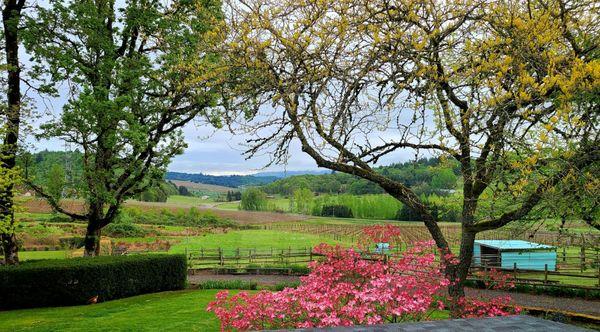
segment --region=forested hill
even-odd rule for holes
[[[270,183],[278,179],[278,177],[272,176],[237,175],[219,176],[208,175],[200,173],[193,174],[177,172],[166,172],[166,180],[176,180],[189,181],[199,183],[223,186],[227,187],[236,188],[244,186],[258,186]]]
[[[417,194],[429,194],[433,192],[447,192],[456,189],[459,178],[459,171],[458,164],[448,161],[442,162],[437,158],[424,158],[417,161],[405,162],[377,168],[378,171],[413,188]],[[307,188],[316,193],[346,193],[358,195],[384,193],[380,187],[370,182],[351,175],[340,173],[331,173],[318,175],[302,175],[289,177],[264,185],[262,188],[266,193],[288,195],[298,188]]]

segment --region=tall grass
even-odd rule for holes
[[[325,195],[319,196],[314,199],[313,205],[311,210],[313,215],[320,215],[323,206],[332,205],[343,205],[349,207],[352,211],[354,217],[362,219],[395,219],[398,210],[402,207],[402,203],[389,195],[385,194],[373,195],[354,195],[344,194],[342,195]]]

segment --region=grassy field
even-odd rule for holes
[[[204,200],[199,197],[193,196],[189,196],[173,195],[168,197],[167,202],[167,203],[172,204],[176,204],[189,205],[196,206],[204,204],[210,203],[213,201],[209,199]]]
[[[138,296],[91,305],[66,307],[28,309],[0,312],[0,331],[150,331],[218,331],[220,326],[218,320],[214,314],[206,312],[205,308],[214,298],[218,290],[185,290],[179,291],[158,293]],[[447,311],[432,311],[428,320],[448,319]]]
[[[217,318],[211,313],[207,313],[205,309],[208,303],[214,299],[217,290],[184,290],[186,291],[167,292],[144,295],[91,305],[67,307],[31,309],[0,312],[0,331],[165,331],[219,331],[219,324]]]

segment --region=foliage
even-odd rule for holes
[[[184,226],[207,227],[234,227],[238,224],[230,220],[221,218],[209,212],[201,211],[194,207],[187,209],[181,209],[173,211],[167,209],[153,210],[143,210],[129,207],[122,210],[117,218],[116,223],[155,224],[153,225],[177,225]]]
[[[248,290],[257,290],[257,283],[252,281],[234,280],[207,280],[197,284],[197,289],[227,289]]]
[[[240,206],[242,210],[253,211],[261,211],[266,210],[267,206],[267,199],[266,195],[263,191],[258,188],[251,187],[243,191],[241,199]]]
[[[379,171],[373,166],[399,153],[428,153],[456,163],[460,172],[462,237],[459,260],[445,266],[447,276],[456,281],[447,288],[456,300],[462,296],[477,233],[496,229],[525,218],[567,174],[600,162],[598,120],[598,98],[600,87],[597,19],[600,14],[600,6],[597,1],[570,2],[559,0],[510,1],[409,1],[390,6],[388,1],[324,0],[300,5],[294,0],[260,0],[251,2],[227,1],[231,36],[226,46],[229,65],[238,82],[228,93],[231,119],[242,120],[240,131],[253,134],[246,152],[249,157],[270,153],[272,164],[289,160],[290,146],[297,144],[321,167],[359,177],[374,183],[391,196],[418,212],[437,246],[445,251],[452,251],[430,206],[422,200],[418,189]]]
[[[64,191],[65,197],[77,197],[80,190],[80,185],[83,178],[83,155],[79,150],[69,151],[52,151],[45,150],[32,153],[27,152],[17,155],[17,164],[22,168],[28,180],[38,185],[42,185],[46,184],[50,176],[50,172],[55,165],[67,165],[63,168],[64,176]]]
[[[226,201],[229,202],[233,201],[237,201],[241,200],[242,194],[240,191],[228,191],[226,197]]]
[[[65,176],[65,172],[63,168],[60,164],[53,164],[50,169],[47,176],[45,186],[48,194],[57,202],[61,200],[63,196],[63,192],[66,184]]]
[[[38,6],[34,17],[29,18],[23,40],[34,64],[36,77],[47,81],[47,88],[55,88],[65,82],[71,82],[68,96],[60,117],[41,126],[43,138],[60,138],[80,149],[83,154],[82,196],[86,199],[87,213],[77,214],[65,210],[38,186],[33,186],[57,211],[88,222],[85,255],[97,255],[101,229],[112,222],[118,213],[123,202],[143,192],[162,178],[171,159],[182,152],[186,145],[183,139],[182,127],[194,119],[202,117],[215,126],[220,126],[215,109],[219,97],[217,93],[221,78],[219,69],[220,57],[213,48],[223,39],[221,5],[219,1],[150,2],[78,1],[53,1],[47,6]]]
[[[403,205],[391,196],[382,194],[376,195],[362,195],[360,196],[344,194],[345,195],[322,195],[315,198],[312,210],[314,215],[321,215],[324,207],[329,205],[339,205],[347,207],[347,209],[351,210],[353,217],[367,219],[394,219],[397,210]]]
[[[191,194],[187,188],[188,187],[183,186],[179,186],[178,189],[178,194],[184,196],[191,196]]]
[[[166,172],[165,178],[168,180],[178,180],[215,185],[217,185],[234,188],[249,186],[257,186],[269,183],[278,179],[276,177],[266,176],[240,175],[226,175],[220,176],[208,175],[200,173],[193,174],[177,172]]]
[[[448,162],[442,163],[439,158],[423,158],[415,161],[394,164],[375,168],[377,172],[396,180],[405,182],[409,187],[418,189],[419,193],[429,194],[435,192],[442,194],[441,189],[456,189],[456,163]],[[358,177],[339,172],[334,173],[315,175],[300,175],[284,178],[262,186],[263,190],[269,194],[292,195],[295,188],[308,188],[315,193],[326,194],[342,194],[346,193],[355,195],[376,194],[384,193],[381,188],[368,181]],[[449,184],[454,181],[453,185]]]
[[[124,222],[116,222],[108,225],[104,228],[105,234],[110,237],[120,238],[125,237],[144,237],[148,232],[142,227],[132,223]]]
[[[354,216],[353,212],[351,208],[345,205],[326,205],[322,206],[319,216],[329,217],[350,218],[354,218]]]
[[[231,297],[225,292],[219,293],[215,302],[209,305],[208,310],[215,312],[221,321],[223,330],[250,330],[300,328],[376,324],[388,321],[416,320],[424,318],[434,302],[434,295],[446,282],[440,282],[441,276],[439,269],[434,267],[434,255],[425,253],[424,247],[416,246],[397,260],[389,263],[361,259],[359,254],[351,249],[321,245],[314,249],[324,255],[325,261],[311,264],[311,274],[301,278],[301,284],[296,288],[288,288],[276,293],[265,291],[252,295],[242,292]],[[398,271],[416,271],[410,274],[402,275]]]
[[[166,202],[169,196],[176,195],[180,194],[179,193],[177,188],[174,184],[161,180],[156,181],[144,191],[140,193],[138,198],[140,201],[153,202]]]
[[[290,198],[291,202],[292,210],[295,212],[305,214],[310,214],[311,210],[314,199],[314,194],[310,189],[306,188],[301,188],[294,190],[292,198]]]
[[[97,297],[97,301],[101,302],[140,294],[170,290],[182,289],[186,286],[187,271],[186,258],[182,255],[133,255],[131,256],[105,256],[93,258],[77,258],[61,260],[46,260],[26,262],[17,267],[0,267],[0,308],[4,309],[85,304],[93,298]]]

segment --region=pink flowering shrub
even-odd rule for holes
[[[423,243],[415,246],[401,256],[391,260],[364,259],[355,250],[321,244],[314,250],[324,256],[324,261],[311,263],[311,272],[308,276],[301,278],[301,285],[296,288],[287,288],[279,292],[262,291],[252,295],[242,292],[230,297],[226,291],[218,294],[216,300],[208,305],[207,310],[215,313],[220,320],[222,330],[253,330],[283,328],[299,328],[353,325],[360,324],[374,324],[407,320],[419,320],[425,317],[434,303],[434,297],[447,284],[435,262],[435,258],[430,248],[431,243]]]
[[[389,249],[393,249],[395,246],[400,244],[402,240],[401,231],[400,227],[393,225],[388,224],[384,225],[375,225],[362,228],[363,237],[359,239],[359,243],[358,244],[361,249],[369,248],[375,243],[385,242],[391,244]]]
[[[510,297],[501,297],[490,300],[463,298],[453,300],[442,296],[450,282],[444,275],[443,264],[437,261],[433,249],[433,242],[418,242],[401,254],[386,256],[323,244],[316,247],[314,252],[323,256],[321,261],[310,263],[311,273],[301,279],[301,284],[296,288],[286,288],[279,292],[262,291],[252,294],[241,292],[231,296],[227,291],[218,292],[216,299],[208,305],[207,311],[213,312],[220,319],[222,331],[298,328],[382,324],[387,322],[414,321],[425,319],[432,308],[444,309],[446,302],[454,303],[461,317],[474,317],[507,315],[519,312],[509,306]],[[401,237],[398,226],[370,226],[365,229],[365,238],[360,244],[365,245],[376,242],[392,243]],[[492,287],[511,284],[500,272],[494,272],[488,276]],[[451,253],[440,254],[443,263],[454,264],[458,261]]]

